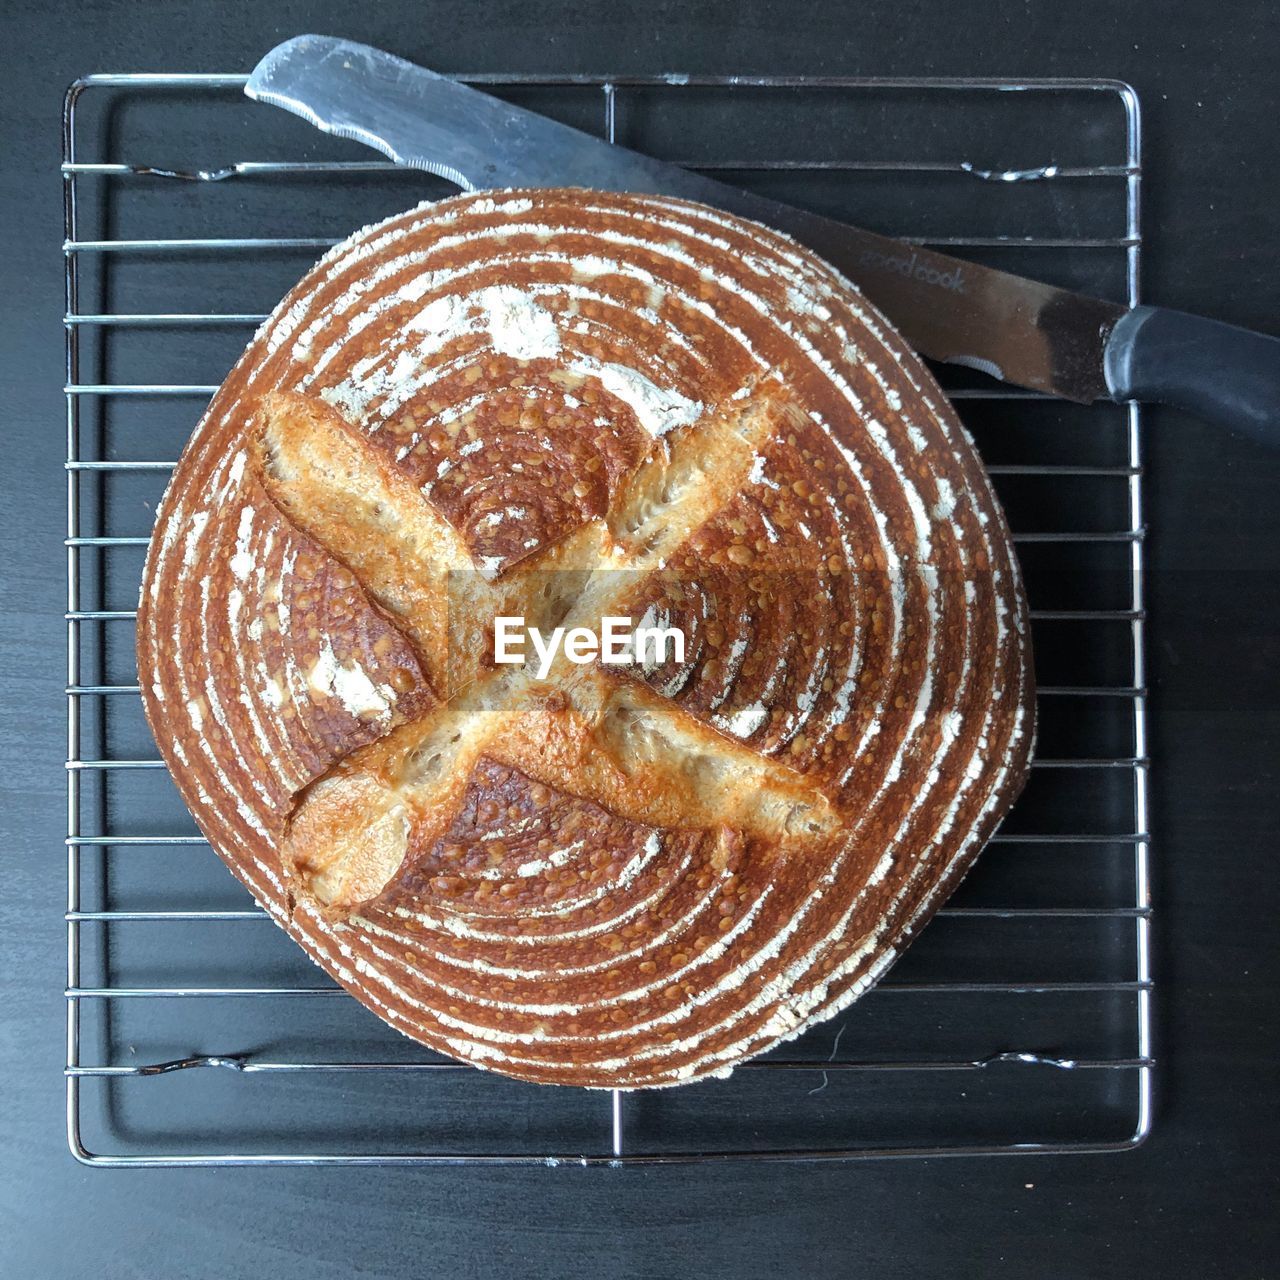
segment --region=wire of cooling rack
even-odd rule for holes
[[[337,987],[281,976],[265,950],[247,975],[227,969],[225,936],[204,948],[182,929],[261,930],[266,915],[251,905],[155,905],[155,891],[180,893],[190,874],[170,864],[143,889],[118,867],[132,854],[207,845],[200,835],[171,833],[171,805],[129,796],[128,781],[164,770],[162,762],[111,730],[113,717],[138,710],[138,686],[111,655],[107,628],[129,626],[135,610],[107,607],[108,556],[144,549],[148,534],[120,532],[113,484],[165,479],[173,461],[119,457],[104,445],[106,415],[146,401],[176,404],[188,427],[217,384],[166,377],[160,353],[144,376],[114,377],[99,348],[117,334],[250,328],[266,317],[259,309],[126,308],[97,280],[100,303],[85,310],[87,263],[222,258],[245,269],[262,254],[326,250],[340,235],[117,235],[102,192],[147,183],[161,202],[192,186],[308,180],[372,181],[398,171],[386,161],[305,156],[183,168],[142,154],[110,159],[116,128],[97,131],[103,158],[84,158],[82,114],[86,97],[110,91],[153,102],[183,92],[238,101],[243,75],[88,75],[68,89],[63,121],[66,281],[68,743],[66,1128],[72,1153],[88,1165],[541,1163],[545,1166],[1125,1150],[1151,1129],[1153,1081],[1143,579],[1144,528],[1139,407],[1082,410],[1105,448],[1083,459],[1054,450],[988,466],[999,487],[1049,481],[1113,517],[1071,528],[1013,527],[1024,560],[1038,549],[1116,553],[1123,568],[1121,597],[1090,589],[1031,611],[1039,655],[1045,628],[1079,628],[1066,648],[1117,650],[1125,676],[1041,681],[1041,708],[1068,707],[1073,725],[1122,724],[1110,749],[1038,756],[1045,812],[1085,812],[1081,780],[1105,780],[1107,827],[1028,832],[1008,823],[993,845],[1080,858],[1074,889],[1111,887],[1095,904],[954,898],[911,954],[943,926],[977,930],[966,956],[1001,957],[999,926],[1045,935],[1056,926],[1106,929],[1115,967],[1071,969],[1066,977],[1007,971],[973,980],[947,966],[888,979],[855,1008],[874,1015],[812,1032],[793,1050],[747,1065],[731,1081],[683,1088],[666,1112],[648,1096],[552,1090],[503,1081],[383,1035],[366,1020],[333,1028],[323,1010],[357,1008]],[[1082,251],[1120,256],[1123,294],[1133,306],[1139,292],[1141,145],[1138,101],[1129,86],[1113,81],[755,77],[460,76],[499,93],[558,90],[595,98],[599,133],[617,140],[621,103],[751,93],[767,112],[811,94],[854,104],[905,100],[934,117],[943,104],[1104,99],[1118,106],[1118,123],[1090,134],[1083,147],[1108,154],[1014,170],[980,168],[963,155],[697,157],[695,167],[761,178],[955,178],[1013,192],[1032,182],[1057,193],[1072,184],[1122,192],[1114,226],[1040,235],[932,232],[903,238],[968,252],[1014,248],[1067,257]],[[302,1107],[327,1106],[320,1133],[259,1120],[249,1090],[274,1079],[303,1090]],[[946,387],[962,408],[1040,401],[1039,396],[981,381]],[[268,1005],[273,1032],[294,1017],[311,1052],[273,1052],[256,1010]],[[1032,1114],[1018,1104],[1022,1080],[1048,1080]],[[163,929],[165,939],[145,952],[130,941],[129,930]],[[1064,1080],[1102,1082],[1086,1099],[1059,1096]],[[915,1001],[925,1010],[876,1020],[889,1001]],[[84,184],[95,183],[96,235],[87,235]],[[399,1123],[409,1106],[430,1116],[405,1140]],[[1045,996],[1072,1010],[1042,1015],[1026,1003]],[[165,298],[186,297],[180,265]],[[957,1083],[936,1100],[920,1081]],[[1011,883],[1021,891],[1045,878],[1020,872]],[[910,1039],[932,1017],[938,1040]],[[177,1080],[192,1084],[178,1099],[159,1092]],[[223,1117],[248,1112],[240,1128],[222,1132]],[[395,1082],[389,1102],[377,1096],[374,1081]],[[832,1081],[862,1083],[863,1092],[842,1093]],[[1061,954],[1076,956],[1080,939],[1063,939]],[[236,1009],[218,1022],[207,1009]],[[839,1054],[843,1038],[863,1052]]]

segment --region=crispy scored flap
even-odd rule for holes
[[[1004,520],[966,436],[925,372],[878,315],[832,269],[776,233],[687,202],[569,190],[462,196],[367,229],[329,254],[275,310],[215,398],[175,472],[147,561],[139,619],[139,661],[147,715],[196,820],[229,866],[318,963],[389,1023],[433,1047],[524,1079],[627,1088],[669,1084],[725,1071],[845,1005],[873,982],[966,870],[1024,781],[1034,727],[1025,606]],[[554,662],[545,676],[492,662],[493,619],[596,629],[607,614],[681,627],[686,655],[624,668]]]
[[[336,411],[297,394],[274,392],[265,399],[250,456],[277,508],[348,566],[373,598],[404,626],[438,692],[450,685],[449,700],[342,762],[334,772],[311,786],[295,807],[281,851],[285,871],[334,919],[376,899],[412,851],[430,847],[449,824],[480,758],[495,760],[566,794],[581,796],[630,821],[660,827],[729,828],[778,838],[828,832],[838,819],[822,790],[789,766],[763,756],[632,681],[611,683],[602,667],[579,672],[561,656],[545,679],[534,679],[526,668],[482,670],[483,647],[468,648],[471,637],[491,636],[493,616],[518,616],[545,626],[594,628],[634,589],[633,576],[652,573],[744,483],[757,451],[797,417],[796,407],[773,399],[735,401],[660,439],[615,494],[611,511],[493,585],[471,582],[466,593],[449,600],[449,574],[471,567],[464,545],[412,487],[378,463]],[[450,652],[474,660],[461,682]]]

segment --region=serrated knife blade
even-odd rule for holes
[[[292,111],[329,133],[363,142],[402,164],[431,172],[467,190],[529,186],[568,186],[669,195],[700,201],[789,233],[843,271],[923,355],[977,369],[1007,382],[1079,402],[1135,398],[1166,399],[1274,442],[1280,410],[1280,340],[1159,307],[1128,308],[919,247],[760,196],[601,140],[372,47],[330,37],[302,34],[274,48],[255,68],[244,89],[251,98]]]

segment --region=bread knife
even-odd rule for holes
[[[1266,443],[1280,444],[1280,339],[1178,311],[1152,306],[1125,307],[916,246],[751,193],[596,138],[372,47],[330,37],[303,34],[278,45],[257,64],[244,89],[251,98],[299,114],[325,132],[364,143],[403,165],[425,170],[469,191],[492,188],[562,186],[667,195],[700,201],[781,230],[817,252],[850,278],[918,351],[935,360],[973,367],[1003,381],[1076,402],[1154,400],[1178,406]]]

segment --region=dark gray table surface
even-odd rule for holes
[[[966,5],[947,0],[852,4],[514,2],[326,4],[298,0],[201,6],[123,0],[7,0],[0,15],[3,119],[0,404],[2,509],[0,644],[0,1274],[7,1276],[548,1276],[1267,1276],[1277,1274],[1280,1113],[1277,831],[1280,827],[1280,451],[1268,452],[1176,414],[1153,412],[1149,436],[1154,794],[1160,1090],[1155,1134],[1141,1150],[1120,1156],[917,1161],[803,1168],[750,1166],[621,1170],[88,1170],[72,1162],[63,1139],[63,628],[63,437],[58,113],[65,84],[88,70],[244,70],[277,39],[313,28],[373,41],[445,70],[567,70],[1118,76],[1136,85],[1147,114],[1146,298],[1280,332],[1279,17],[1274,2]]]

